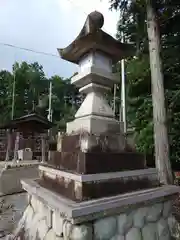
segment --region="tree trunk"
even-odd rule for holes
[[[147,4],[147,27],[149,43],[150,64],[151,72],[152,95],[153,109],[154,131],[155,152],[156,166],[159,174],[160,182],[164,184],[172,184],[173,180],[171,166],[169,158],[169,154],[168,133],[166,123],[166,115],[165,102],[163,76],[161,59],[160,54],[160,38],[159,31],[157,23],[155,11],[152,5],[152,0],[146,0]]]
[[[12,136],[11,129],[8,129],[7,132],[7,145],[6,156],[5,161],[9,161],[10,159],[11,146]]]
[[[14,155],[13,162],[17,162],[18,158],[19,143],[20,141],[20,132],[16,132],[15,144],[14,149]]]
[[[44,163],[46,162],[46,137],[44,133],[42,133],[41,136],[41,152],[42,150],[41,162]]]

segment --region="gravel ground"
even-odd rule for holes
[[[28,203],[27,200],[27,193],[25,192],[23,193],[9,195],[3,196],[5,197],[0,197],[0,240],[4,239],[4,238],[7,234],[11,233],[14,228],[20,219]]]

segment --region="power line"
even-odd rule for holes
[[[33,49],[22,47],[12,44],[4,43],[5,42],[0,42],[0,45],[8,47],[15,48],[17,49],[26,51],[31,52],[38,54],[49,56],[59,58],[61,58],[57,55],[52,53],[48,53],[43,51],[38,51]],[[80,8],[85,15],[88,16],[89,14],[84,11],[80,6],[75,4],[72,0],[67,0],[76,7]],[[163,25],[169,20],[179,15],[180,13],[177,14],[165,20],[161,26]],[[103,30],[107,31],[106,29]]]
[[[38,54],[49,56],[59,58],[59,56],[55,54],[51,53],[44,52],[42,51],[38,51],[33,49],[22,47],[12,44],[4,43],[5,42],[0,42],[0,45],[8,47],[15,48],[21,50],[32,52]],[[72,0],[67,0],[76,7],[77,7],[82,10],[82,11],[86,16],[90,15],[84,11],[80,6],[75,4]],[[161,25],[161,26],[163,25],[169,20],[179,15],[180,15],[180,11],[178,14],[176,14],[173,16],[169,18],[164,21],[163,22]],[[103,29],[106,31],[108,31],[105,28]]]
[[[18,49],[31,52],[38,54],[40,54],[53,57],[60,58],[58,55],[51,53],[44,52],[42,51],[38,51],[33,49],[22,47],[15,45],[6,43],[0,42],[0,45],[9,47]]]
[[[8,47],[15,48],[17,49],[26,51],[31,52],[38,54],[49,56],[59,58],[61,58],[57,55],[52,53],[48,53],[43,51],[38,51],[30,48],[22,47],[12,44],[4,43],[5,42],[0,42],[0,45]],[[86,16],[90,15],[84,11],[80,6],[75,4],[72,0],[68,0],[70,3],[76,7],[78,7]],[[106,31],[108,31],[105,28],[103,29]]]

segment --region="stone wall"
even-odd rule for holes
[[[38,170],[39,162],[37,161],[30,162],[26,161],[18,164],[12,164],[11,165],[12,161],[6,169],[3,163],[3,165],[0,164],[1,168],[0,177],[0,197],[1,195],[12,194],[17,193],[23,191],[22,188],[22,186],[20,180],[24,178],[28,178],[26,179],[33,178],[37,178],[39,174]]]
[[[18,240],[40,239],[41,240],[59,239],[84,240],[90,240],[94,239],[98,240],[102,239],[107,240],[170,240],[176,223],[174,218],[171,213],[172,208],[172,204],[171,200],[163,200],[155,204],[140,206],[133,209],[127,208],[121,214],[107,217],[91,221],[91,222],[75,225],[61,217],[59,212],[44,205],[41,201],[37,200],[34,196],[29,196],[29,204],[24,213],[14,234]]]

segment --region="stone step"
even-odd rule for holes
[[[102,153],[94,152],[84,152],[78,151],[80,152],[54,152],[53,155],[48,163],[48,165],[54,168],[70,171],[81,174],[92,174],[96,173],[115,172],[120,171],[131,170],[144,169],[145,167],[145,159],[144,155],[138,153],[130,152],[124,152],[118,153],[106,152]]]
[[[75,152],[79,151],[86,152],[111,152],[134,151],[135,153],[135,149],[133,148],[127,143],[126,138],[122,133],[116,133],[96,134],[91,134],[84,132],[83,133],[68,135],[61,136],[60,145],[61,143],[61,152]]]
[[[74,224],[78,224],[90,221],[97,219],[102,218],[109,215],[116,215],[125,211],[129,212],[129,209],[134,209],[134,207],[138,208],[138,206],[142,207],[146,207],[150,204],[156,204],[159,202],[163,202],[171,199],[177,196],[177,194],[179,191],[179,187],[171,185],[166,185],[161,187],[137,191],[129,193],[108,197],[88,201],[78,202],[78,203],[66,198],[61,195],[47,189],[41,186],[36,181],[30,180],[22,180],[23,188],[27,191],[29,195],[32,195],[39,200],[45,205],[53,209],[53,211],[57,211],[59,215],[64,219],[66,219]],[[39,206],[38,203],[34,205]],[[166,208],[167,211],[167,205]]]
[[[128,192],[151,188],[153,187],[157,187],[160,185],[159,183],[156,169],[151,169],[131,171],[118,172],[114,173],[96,174],[88,174],[86,175],[74,174],[63,171],[57,170],[43,166],[39,166],[41,179],[37,180],[40,185],[56,192],[75,201],[82,201],[100,198],[103,197],[111,196]]]

